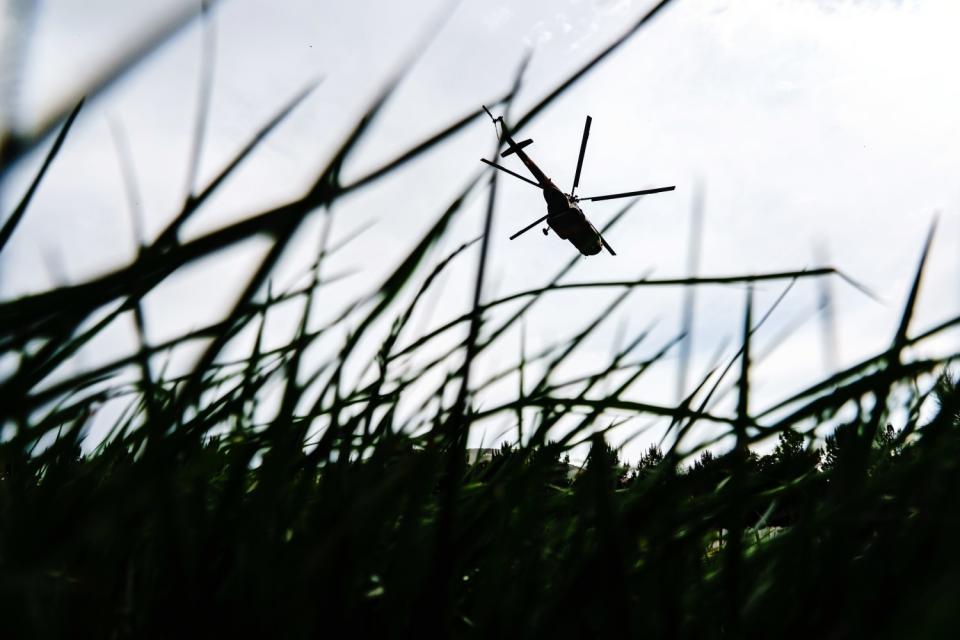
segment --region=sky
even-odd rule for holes
[[[952,68],[960,53],[960,4],[949,0],[736,0],[677,0],[521,132],[536,142],[526,150],[561,187],[570,187],[585,115],[594,118],[579,193],[591,195],[676,184],[676,191],[642,198],[607,237],[619,255],[585,258],[568,281],[684,276],[692,212],[700,197],[704,222],[700,274],[719,275],[790,270],[830,263],[868,287],[876,300],[837,279],[831,281],[838,338],[836,353],[825,353],[816,316],[820,288],[812,281],[797,283],[757,337],[758,347],[777,346],[757,365],[754,389],[758,408],[885,347],[892,339],[927,231],[939,220],[915,327],[929,327],[960,312],[960,79]],[[299,195],[390,76],[415,60],[360,149],[345,167],[345,178],[358,177],[441,127],[506,93],[523,56],[533,54],[513,110],[519,114],[631,25],[653,3],[627,0],[495,2],[419,0],[400,3],[226,0],[212,10],[215,58],[208,128],[198,179],[203,185],[280,105],[312,81],[319,86],[183,232],[188,239]],[[75,283],[130,262],[140,233],[149,241],[170,220],[184,198],[199,86],[203,31],[194,24],[85,108],[25,221],[0,259],[0,297],[9,298],[62,283]],[[330,310],[377,285],[492,153],[496,140],[489,120],[480,120],[427,157],[334,206],[333,238],[373,225],[332,260],[330,272],[354,274],[326,290]],[[28,44],[15,96],[0,104],[0,122],[28,129],[164,16],[195,3],[47,0],[26,23],[11,20],[17,0],[8,0],[1,33],[28,33]],[[542,196],[529,186],[507,177],[499,182],[486,299],[541,286],[574,254],[572,246],[534,232],[509,242],[509,234],[544,214]],[[166,282],[146,299],[149,335],[154,342],[216,319],[227,307],[267,244],[255,239]],[[656,323],[642,353],[651,354],[679,330],[681,290],[635,291],[576,356],[568,375],[600,365],[621,338]],[[741,287],[706,287],[698,295],[691,379],[704,371],[722,344],[728,357],[736,349],[746,291]],[[554,294],[524,324],[529,351],[573,334],[619,292],[577,291]],[[461,313],[469,302],[475,254],[454,267],[417,327],[431,328]],[[672,355],[629,391],[632,398],[671,405],[677,396],[676,356]],[[317,214],[306,225],[275,276],[280,285],[294,281],[316,253],[322,219]],[[431,257],[433,262],[482,231],[484,202],[478,195]],[[76,370],[121,353],[131,345],[131,326],[119,326],[67,365]],[[23,160],[0,190],[0,211],[9,213],[41,159],[44,148]],[[131,216],[118,161],[118,145],[128,153],[135,171],[142,222]],[[519,338],[477,365],[489,373],[516,358]],[[623,202],[586,203],[584,210],[597,227],[607,222]],[[782,293],[785,283],[758,285],[755,300],[760,313]],[[928,348],[957,351],[955,332]],[[488,443],[501,431],[499,422],[474,436]],[[272,338],[281,343],[290,328],[277,324]],[[630,443],[628,456],[650,441],[643,436]]]

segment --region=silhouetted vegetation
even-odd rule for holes
[[[319,637],[346,631],[358,637],[705,637],[952,637],[960,619],[960,560],[954,550],[960,524],[960,391],[947,366],[955,355],[911,359],[907,348],[960,325],[960,317],[920,332],[910,326],[930,242],[928,238],[891,347],[801,391],[762,413],[750,410],[751,338],[758,325],[748,294],[740,350],[725,369],[716,368],[677,406],[639,403],[625,397],[628,387],[683,340],[682,333],[639,363],[630,356],[649,336],[637,335],[601,369],[569,381],[556,373],[622,296],[580,332],[537,357],[522,352],[508,370],[480,379],[471,364],[519,323],[581,261],[577,255],[544,286],[524,293],[525,306],[500,323],[482,321],[499,301],[483,299],[487,236],[438,259],[432,249],[484,177],[490,177],[486,231],[494,211],[495,176],[477,173],[377,290],[334,314],[330,326],[316,327],[310,310],[324,304],[320,266],[336,247],[323,246],[309,286],[277,294],[269,284],[271,270],[307,215],[333,216],[330,207],[348,193],[368,187],[482,117],[479,107],[365,177],[343,184],[339,171],[396,85],[396,79],[361,117],[327,167],[300,197],[189,241],[180,240],[179,230],[304,96],[292,99],[206,187],[188,195],[173,222],[127,266],[89,281],[0,302],[0,342],[8,367],[0,384],[3,435],[0,451],[0,633],[5,638]],[[144,333],[142,299],[169,276],[254,235],[274,243],[223,320],[160,344],[151,344]],[[479,253],[471,311],[426,335],[411,334],[410,316],[439,273],[471,251]],[[604,437],[599,420],[613,411],[655,416],[670,422],[669,437],[628,466]],[[132,354],[75,374],[52,374],[120,316],[134,321],[140,342]],[[524,436],[474,465],[467,460],[470,427],[492,415],[515,416]],[[612,283],[616,289],[835,277],[834,268],[781,273]],[[284,346],[264,348],[264,324],[279,303],[302,303],[300,329]],[[627,33],[512,123],[520,129],[667,4],[662,2]],[[182,344],[199,342],[205,347],[189,374],[167,378],[157,359]],[[106,402],[125,406],[107,439],[84,454],[84,435]],[[497,379],[526,376],[515,398],[493,407],[474,403],[475,394]],[[42,140],[19,132],[2,132],[2,172]],[[438,378],[430,400],[402,419],[397,404],[414,382],[427,383]],[[737,410],[730,416],[711,413],[722,379],[736,370]],[[3,229],[3,243],[13,241],[48,162]],[[346,325],[351,330],[332,355],[307,356],[307,348]],[[467,336],[450,350],[434,349],[431,338],[455,326]],[[256,335],[244,357],[228,360],[223,353],[246,329]],[[725,428],[723,442],[702,442],[697,427],[707,421]],[[583,441],[591,446],[583,468],[571,466],[569,451]],[[344,372],[349,362],[374,373],[351,384]],[[357,353],[364,339],[383,345],[366,361]],[[822,442],[816,428],[840,423]],[[382,319],[392,320],[384,337],[373,328]],[[409,354],[423,355],[416,365],[399,366]],[[533,361],[543,366],[541,379],[530,379]],[[559,429],[561,417],[579,422]]]

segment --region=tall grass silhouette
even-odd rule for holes
[[[375,290],[332,312],[327,326],[311,325],[312,309],[324,304],[324,262],[350,245],[322,246],[306,286],[277,293],[269,283],[279,258],[309,215],[327,215],[341,197],[371,187],[484,116],[479,106],[369,173],[344,184],[340,172],[403,77],[391,78],[308,188],[290,201],[184,242],[179,232],[313,88],[292,96],[207,185],[192,190],[172,222],[128,264],[98,278],[0,302],[0,344],[11,365],[0,384],[4,438],[0,446],[0,590],[4,638],[243,636],[315,637],[340,630],[382,637],[582,637],[619,635],[661,637],[946,637],[956,625],[960,472],[960,392],[946,370],[953,357],[909,358],[910,349],[959,325],[960,316],[921,331],[911,325],[934,229],[930,229],[897,330],[887,349],[760,410],[750,394],[754,333],[775,308],[755,309],[750,288],[755,282],[847,277],[829,266],[774,273],[698,276],[694,244],[684,278],[567,283],[580,259],[572,259],[543,286],[492,300],[486,293],[488,240],[496,203],[496,174],[477,172]],[[734,357],[717,365],[677,402],[644,403],[628,399],[627,389],[668,354],[684,345],[693,322],[692,302],[676,335],[641,361],[634,354],[650,332],[630,337],[604,367],[566,380],[556,374],[629,292],[646,287],[683,287],[689,296],[704,285],[747,285],[740,346]],[[151,345],[144,330],[142,299],[171,276],[252,236],[272,243],[231,308],[216,322]],[[514,363],[483,378],[473,365],[481,354],[501,344],[538,303],[559,290],[605,287],[622,293],[576,334],[539,353],[520,350]],[[33,132],[7,131],[0,134],[0,176],[52,134],[56,138],[35,178],[2,225],[0,251],[12,242],[84,102],[79,100]],[[475,257],[471,309],[428,332],[414,332],[410,318],[447,268]],[[603,437],[611,411],[666,419],[669,436],[628,469]],[[53,379],[51,374],[122,316],[133,318],[140,342],[128,356]],[[512,416],[523,436],[482,463],[468,464],[468,435],[476,422],[495,415]],[[664,0],[511,124],[521,129],[667,7]],[[483,234],[438,257],[435,249],[471,196],[487,198]],[[88,88],[89,101],[191,18],[179,15]],[[286,345],[265,347],[265,321],[291,299],[303,302],[298,329]],[[80,446],[102,403],[120,398],[127,408],[92,452]],[[159,357],[188,342],[205,345],[190,372],[170,378],[155,366]],[[480,407],[475,394],[510,377],[521,381],[514,398]],[[397,406],[414,384],[434,383],[419,409],[401,418]],[[207,118],[201,100],[190,177],[193,186]],[[348,337],[319,359],[309,347],[346,329]],[[573,469],[563,456],[584,442],[591,448],[583,469]],[[822,452],[813,445],[817,425],[840,422]],[[433,340],[457,329],[464,337],[450,348],[435,348]],[[776,450],[761,458],[749,448],[760,440],[776,440]],[[494,324],[490,310],[519,300],[516,310]],[[495,102],[507,109],[522,82],[523,64],[509,93]],[[253,333],[250,351],[235,358],[236,337]],[[716,399],[735,391],[734,412],[719,412]],[[733,446],[720,455],[710,445],[732,439]],[[359,347],[370,340],[381,346],[370,356]],[[371,372],[354,383],[346,368]],[[395,366],[412,354],[417,365]],[[602,231],[628,213],[629,204]]]

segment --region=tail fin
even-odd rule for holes
[[[500,155],[502,159],[533,143],[533,139],[528,139],[515,144],[509,136],[506,125],[502,116],[494,117],[486,106],[482,104],[482,107],[494,124],[498,139],[503,142],[505,139],[510,147]],[[500,123],[500,129],[497,128],[497,123]]]
[[[501,134],[501,129],[504,129],[503,116],[494,117],[487,107],[485,105],[481,105],[483,109],[487,114],[490,118],[494,125],[498,141],[499,139],[502,143],[503,137]],[[497,125],[498,121],[500,123],[501,127],[498,129]]]

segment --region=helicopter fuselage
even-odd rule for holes
[[[569,196],[558,189],[544,189],[543,193],[548,207],[547,223],[560,239],[568,240],[584,255],[595,255],[602,251],[603,246],[598,232],[585,215],[577,202]]]

